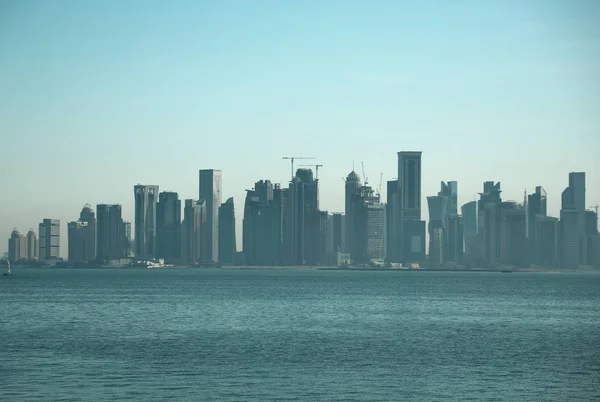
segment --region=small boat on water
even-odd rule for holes
[[[12,276],[12,274],[10,262],[11,261],[7,260],[7,271],[2,275],[5,276]]]

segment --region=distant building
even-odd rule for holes
[[[272,266],[281,264],[282,230],[282,192],[278,185],[274,185],[268,180],[262,180],[255,183],[253,190],[247,190],[244,207],[243,230],[243,248],[246,265]],[[291,233],[296,235],[295,239],[299,239],[300,233]],[[318,242],[318,234],[316,234],[315,242]]]
[[[457,199],[458,197],[458,186],[457,181],[451,181],[445,182],[441,181],[441,189],[437,196],[447,197],[448,201],[447,206],[447,212],[448,216],[458,215]]]
[[[156,257],[156,209],[159,196],[159,186],[155,185],[143,185],[139,184],[134,186],[135,212],[134,228],[135,232],[135,255],[138,260],[147,260]]]
[[[430,257],[434,263],[441,264],[444,260],[445,239],[446,235],[447,215],[447,210],[449,201],[449,197],[445,196],[428,196],[427,200],[429,212],[429,219],[428,230],[430,242],[429,245],[429,253]]]
[[[126,228],[122,218],[122,208],[120,204],[98,204],[96,208],[97,216],[97,259],[101,261],[106,261],[120,259],[128,257],[128,251],[129,246],[127,240],[125,232]]]
[[[481,248],[484,262],[488,265],[493,265],[499,263],[500,255],[500,220],[501,188],[500,182],[487,181],[483,183],[484,185],[483,192],[479,193],[480,197],[478,204],[478,242]]]
[[[181,259],[181,203],[176,192],[161,192],[159,195],[159,200],[157,204],[156,221],[156,253],[157,257],[170,261]]]
[[[398,152],[398,183],[399,205],[399,221],[397,225],[399,232],[399,262],[417,262],[425,260],[425,222],[421,220],[421,151],[414,152],[410,151],[408,152]]]
[[[96,256],[96,233],[97,231],[95,214],[90,204],[85,204],[80,213],[79,221],[87,223],[87,233],[85,233],[85,247],[83,253],[85,261],[90,261],[95,260]]]
[[[564,268],[576,268],[585,263],[587,258],[586,244],[586,227],[585,223],[586,219],[585,208],[585,173],[581,172],[571,172],[569,175],[569,185],[562,193],[560,232],[561,232],[561,266]]]
[[[321,239],[321,215],[318,209],[318,181],[314,179],[312,169],[298,169],[295,176],[289,184],[289,188],[281,192],[281,202],[283,206],[283,260],[286,265],[314,265],[318,263],[321,257],[320,243]],[[248,261],[249,255],[245,252],[245,256]]]
[[[37,260],[38,258],[38,254],[39,246],[37,236],[33,229],[30,229],[27,234],[27,259],[31,261],[32,260]]]
[[[457,215],[453,215],[448,218],[448,220],[445,239],[446,243],[444,254],[445,261],[458,263],[462,263],[464,260],[464,221],[463,216]]]
[[[39,225],[39,260],[51,260],[60,258],[60,220],[54,219],[49,219],[45,218]]]
[[[205,200],[198,201],[193,199],[186,199],[185,201],[183,226],[184,230],[185,245],[184,250],[184,257],[190,265],[202,264],[207,261],[206,241],[208,228],[207,225],[207,204]]]
[[[96,222],[95,215],[90,205],[86,204],[82,209],[79,220],[67,223],[68,231],[68,261],[71,263],[81,263],[95,260],[96,256]]]
[[[526,234],[526,212],[522,206],[513,202],[504,202],[500,204],[500,255],[499,257],[500,263],[519,267],[523,267],[527,266],[528,260]]]
[[[535,226],[536,216],[538,215],[547,216],[547,195],[545,190],[541,186],[537,186],[534,193],[527,196],[527,232],[528,242],[532,247],[535,242],[535,234],[536,236]]]
[[[464,204],[461,209],[464,223],[464,241],[465,245],[464,249],[465,257],[465,261],[471,265],[481,261],[482,257],[478,234],[478,206],[477,201],[471,201],[471,202]]]
[[[596,211],[587,210],[585,213],[585,218],[586,254],[585,264],[589,266],[593,266],[595,261],[595,257],[597,245],[598,229],[598,217]]]
[[[399,210],[400,204],[398,188],[398,180],[392,180],[387,182],[387,192],[386,215],[386,258],[388,262],[396,262],[400,261],[399,253],[400,247],[400,241],[399,236],[400,232],[399,223],[400,219]]]
[[[129,258],[133,256],[133,251],[134,245],[132,239],[132,237],[131,222],[127,221],[123,221],[123,229],[125,236],[125,241],[124,254],[126,258]]]
[[[218,222],[218,214],[219,208],[222,202],[222,174],[221,170],[209,169],[199,170],[199,200],[206,200],[206,223],[208,227],[206,234],[206,261],[213,262],[217,262],[218,258],[218,242],[219,236],[218,231],[219,227]]]
[[[231,265],[236,263],[237,252],[236,241],[235,214],[234,199],[230,198],[219,207],[219,262],[222,264]]]
[[[14,263],[18,261],[27,259],[27,254],[28,250],[27,245],[27,238],[21,235],[17,229],[15,228],[12,232],[8,242],[8,260]]]
[[[332,213],[332,237],[333,245],[332,243],[333,250],[335,257],[335,262],[337,259],[337,252],[342,252],[344,249],[345,222],[345,216],[340,213]]]
[[[71,263],[80,263],[88,261],[84,256],[84,249],[86,245],[85,240],[86,234],[89,230],[86,222],[72,221],[67,223],[68,231],[68,261]]]
[[[544,267],[559,267],[560,263],[559,254],[559,219],[557,218],[536,214],[534,228],[535,233],[533,237],[533,264]]]
[[[350,254],[352,259],[356,258],[357,250],[356,238],[357,232],[355,228],[356,214],[357,213],[356,208],[355,198],[358,193],[361,186],[361,182],[359,177],[353,169],[345,179],[345,227],[345,247],[344,252]]]

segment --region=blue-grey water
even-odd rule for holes
[[[13,278],[0,277],[0,399],[9,401],[46,400],[191,400],[256,401],[279,400],[368,401],[427,400],[586,401],[600,398],[600,275],[587,274],[301,271],[236,271],[192,269],[132,270],[15,269]]]

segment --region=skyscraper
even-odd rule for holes
[[[458,214],[457,201],[457,181],[451,181],[445,182],[441,181],[441,189],[437,196],[444,196],[448,198],[447,213],[448,216],[456,215]]]
[[[221,170],[207,169],[199,170],[199,200],[206,200],[206,224],[208,228],[206,235],[206,262],[217,262],[218,258],[218,241],[219,237],[218,232],[219,228],[218,221],[218,210],[222,202],[222,174]]]
[[[477,216],[478,210],[477,205],[477,201],[471,201],[471,202],[464,204],[461,209],[463,218],[464,226],[465,259],[467,263],[474,264],[481,259],[481,250],[478,235],[478,220]]]
[[[202,264],[206,260],[207,216],[207,209],[205,200],[186,199],[184,210],[184,236],[185,240],[184,253],[184,257],[190,265]]]
[[[562,192],[561,219],[560,223],[561,241],[561,266],[564,268],[576,268],[585,263],[587,256],[586,246],[585,213],[585,172],[571,172],[569,175],[569,186]]]
[[[156,221],[157,227],[156,254],[158,258],[162,258],[166,260],[175,260],[181,258],[181,203],[176,192],[161,192],[158,199]]]
[[[84,256],[86,261],[93,261],[96,257],[96,220],[94,211],[92,209],[91,205],[85,204],[80,213],[79,221],[87,223],[88,232],[86,234],[86,243],[84,252]]]
[[[545,190],[541,186],[537,186],[534,193],[527,196],[527,232],[528,244],[530,252],[530,257],[531,263],[536,263],[535,248],[536,250],[536,239],[537,231],[535,227],[536,221],[536,216],[538,215],[547,216],[547,195]]]
[[[68,232],[68,261],[71,263],[81,263],[89,261],[84,256],[84,251],[86,244],[86,234],[89,232],[87,222],[75,221],[67,222]]]
[[[446,220],[449,198],[448,196],[428,196],[427,200],[429,212],[429,219],[428,230],[430,238],[429,255],[433,262],[440,264],[444,261],[444,257],[446,230],[447,220]]]
[[[400,247],[399,238],[399,207],[398,180],[387,181],[387,193],[386,216],[386,257],[389,262],[399,262],[399,251]]]
[[[348,175],[345,181],[345,248],[344,252],[350,254],[353,259],[357,257],[356,231],[355,226],[356,216],[356,205],[354,201],[355,196],[357,195],[361,186],[361,182],[359,177],[353,169]]]
[[[139,184],[134,186],[135,208],[135,254],[138,260],[146,260],[156,257],[156,207],[159,195],[159,186],[155,185],[141,185]]]
[[[96,248],[96,224],[94,212],[88,203],[82,209],[79,220],[67,223],[68,231],[68,259],[70,263],[81,263],[91,261],[96,258],[95,252]]]
[[[122,209],[120,204],[99,204],[97,207],[97,259],[102,261],[125,258],[128,257],[127,252],[128,245],[126,239],[124,223],[122,219]]]
[[[32,260],[37,260],[38,258],[38,250],[39,248],[37,236],[33,229],[30,229],[27,234],[27,259],[31,261]]]
[[[45,218],[39,225],[39,260],[45,260],[60,259],[60,220]]]
[[[399,205],[399,221],[398,225],[399,233],[399,258],[401,262],[421,261],[425,260],[425,222],[421,220],[421,151],[404,151],[398,153],[398,183]]]
[[[15,262],[21,260],[27,259],[27,238],[21,235],[17,229],[15,228],[12,232],[8,242],[8,260],[14,263]]]
[[[221,204],[219,211],[219,262],[222,264],[235,264],[237,251],[236,242],[235,213],[234,202],[233,198],[229,198],[225,203]]]

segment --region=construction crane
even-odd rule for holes
[[[318,180],[318,172],[320,167],[324,167],[323,166],[322,164],[317,164],[313,165],[299,165],[299,167],[314,167],[316,172],[316,180]]]
[[[380,176],[380,179],[378,191],[379,196],[381,196],[381,189],[382,185],[383,171]]]
[[[313,157],[304,157],[288,156],[284,156],[282,159],[291,161],[291,177],[293,180],[294,174],[294,160],[297,159],[317,159]]]

